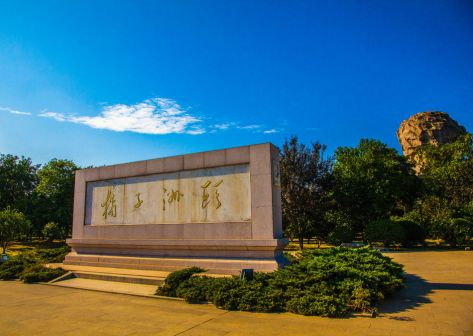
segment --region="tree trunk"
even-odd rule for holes
[[[304,245],[303,236],[299,236],[298,241],[299,239],[299,246],[302,251],[304,247]]]

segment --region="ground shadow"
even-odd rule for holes
[[[406,287],[397,292],[390,297],[386,298],[386,300],[378,306],[379,313],[397,313],[405,311],[409,309],[413,309],[425,304],[431,303],[431,300],[426,296],[435,290],[473,290],[473,284],[440,283],[431,283],[420,277],[414,274],[406,274]],[[398,318],[393,318],[394,319],[400,319]]]
[[[379,305],[378,309],[380,313],[396,313],[415,308],[427,303],[431,303],[431,300],[426,297],[433,290],[428,282],[424,279],[414,274],[405,274],[406,280],[405,287],[388,298]]]

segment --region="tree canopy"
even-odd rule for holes
[[[333,172],[334,178],[334,195],[338,207],[349,214],[356,232],[362,232],[369,222],[389,216],[410,207],[417,194],[418,186],[418,180],[406,159],[395,150],[376,140],[362,139],[357,147],[352,148],[346,147],[339,147],[335,153],[335,163]]]
[[[324,213],[328,206],[329,202],[329,195],[331,180],[332,159],[323,157],[327,146],[317,143],[313,143],[310,147],[298,142],[297,136],[292,136],[283,146],[280,165],[281,173],[282,205],[282,210],[284,229],[287,235],[298,238],[300,246],[303,249],[303,241],[304,237],[319,236],[327,237],[328,231],[324,224]]]

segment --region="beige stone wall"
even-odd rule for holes
[[[75,177],[73,235],[67,242],[73,250],[66,259],[67,264],[96,266],[169,270],[194,265],[218,272],[237,274],[239,269],[249,267],[263,271],[271,270],[286,263],[281,250],[289,241],[282,236],[281,209],[281,196],[279,176],[279,150],[270,143],[261,144],[94,168],[77,171]],[[167,261],[156,259],[150,264],[150,258],[172,258]],[[203,188],[208,196],[204,196]]]
[[[93,225],[128,224],[126,225],[149,224],[221,223],[226,222],[246,222],[251,220],[251,200],[249,166],[245,164],[204,169],[200,169],[170,173],[157,174],[146,176],[87,182],[85,225]]]

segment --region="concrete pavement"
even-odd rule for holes
[[[353,317],[338,319],[300,316],[288,313],[276,314],[229,312],[218,309],[211,305],[191,305],[184,302],[138,297],[43,285],[27,285],[17,282],[0,281],[0,335],[209,335],[373,335],[405,336],[410,335],[440,335],[473,336],[473,252],[425,252],[392,253],[391,257],[405,265],[408,276],[408,287],[380,306],[381,316],[375,319],[367,317]]]

